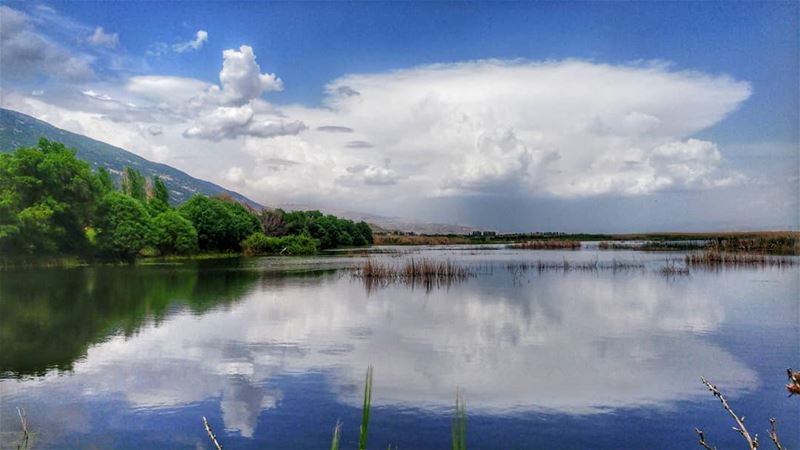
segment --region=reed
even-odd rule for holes
[[[643,263],[636,261],[626,261],[620,260],[602,261],[594,260],[571,262],[565,258],[561,261],[548,261],[540,260],[532,262],[512,263],[506,265],[507,270],[515,274],[526,272],[530,270],[534,270],[539,272],[554,271],[584,271],[589,272],[605,270],[616,271],[638,270],[646,268]]]
[[[670,276],[683,275],[690,275],[690,270],[688,265],[679,265],[673,260],[667,262],[667,264],[660,268],[659,271],[662,275]]]
[[[711,240],[708,246],[710,250],[718,252],[736,253],[752,253],[765,254],[788,255],[800,255],[800,237],[796,234],[777,234],[775,235],[762,235],[750,238],[746,237],[732,236],[720,237]]]
[[[362,413],[362,423],[360,428],[359,441],[359,450],[366,450],[371,401],[373,378],[373,367],[371,364],[367,370],[365,380],[365,385],[363,406]]]
[[[712,268],[731,267],[741,266],[744,267],[787,267],[794,266],[797,262],[796,260],[788,257],[773,256],[762,254],[740,253],[730,253],[711,250],[702,253],[686,255],[685,262],[687,266],[696,266]]]
[[[581,242],[576,240],[532,240],[524,242],[509,245],[509,247],[513,249],[536,250],[579,250],[581,247]]]
[[[406,283],[414,285],[423,285],[429,288],[440,285],[448,285],[454,282],[463,281],[474,275],[474,271],[467,267],[455,263],[449,260],[434,260],[425,258],[419,259],[411,258],[398,265],[367,258],[362,265],[352,272],[353,276],[363,280],[369,288],[376,285],[384,285],[397,282]]]
[[[466,450],[466,404],[462,393],[457,389],[456,396],[455,409],[452,426],[452,450]]]
[[[341,430],[342,425],[341,421],[336,420],[338,421],[337,422],[334,428],[333,436],[331,446],[331,450],[339,450],[340,446]]]

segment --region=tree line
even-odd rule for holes
[[[226,196],[213,197],[197,194],[177,207],[170,205],[168,187],[159,177],[147,178],[135,169],[127,166],[116,182],[105,167],[93,171],[87,163],[76,158],[75,151],[60,143],[41,138],[36,147],[20,148],[12,153],[0,153],[0,254],[14,256],[63,255],[94,256],[130,260],[144,254],[161,255],[188,255],[196,253],[241,252],[248,254],[312,254],[321,249],[368,245],[373,242],[372,232],[365,222],[359,223],[314,211],[254,210]]]

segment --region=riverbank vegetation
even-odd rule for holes
[[[533,240],[510,245],[510,247],[514,249],[537,250],[579,250],[581,247],[581,242],[576,240]]]
[[[115,178],[104,167],[93,171],[87,163],[76,158],[74,151],[57,142],[41,139],[36,147],[22,148],[0,156],[0,267],[37,265],[37,261],[50,265],[63,261],[132,261],[141,256],[182,256],[212,253],[282,254],[310,254],[320,249],[367,245],[373,242],[372,232],[366,222],[359,223],[314,211],[255,210],[228,197],[213,197],[197,194],[178,207],[170,206],[167,185],[159,178],[147,179],[134,168],[127,168]]]
[[[792,258],[772,255],[745,253],[731,253],[721,252],[714,250],[709,250],[704,252],[685,255],[685,260],[686,266],[695,266],[713,268],[745,266],[754,267],[788,267],[796,265],[797,260]]]

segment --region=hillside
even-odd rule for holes
[[[170,190],[171,200],[177,204],[183,202],[196,193],[211,195],[228,195],[240,202],[245,203],[256,208],[262,208],[260,204],[247,198],[240,194],[210,182],[192,177],[184,172],[167,165],[150,161],[123,149],[77,134],[61,129],[22,113],[0,108],[0,152],[10,152],[19,147],[34,146],[40,137],[64,143],[67,147],[76,149],[78,158],[88,162],[93,168],[105,167],[117,178],[125,167],[129,166],[138,170],[147,177],[158,176],[164,180]]]

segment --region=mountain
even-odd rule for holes
[[[196,193],[208,195],[227,195],[238,201],[260,210],[262,205],[236,192],[228,190],[216,184],[193,177],[184,172],[167,165],[150,161],[123,149],[74,133],[61,129],[22,113],[0,108],[0,152],[10,152],[19,147],[35,146],[40,137],[63,143],[66,147],[76,149],[76,156],[90,164],[93,168],[106,167],[115,178],[119,177],[126,166],[137,169],[146,177],[158,176],[165,182],[170,191],[171,200],[177,204],[181,203]]]

